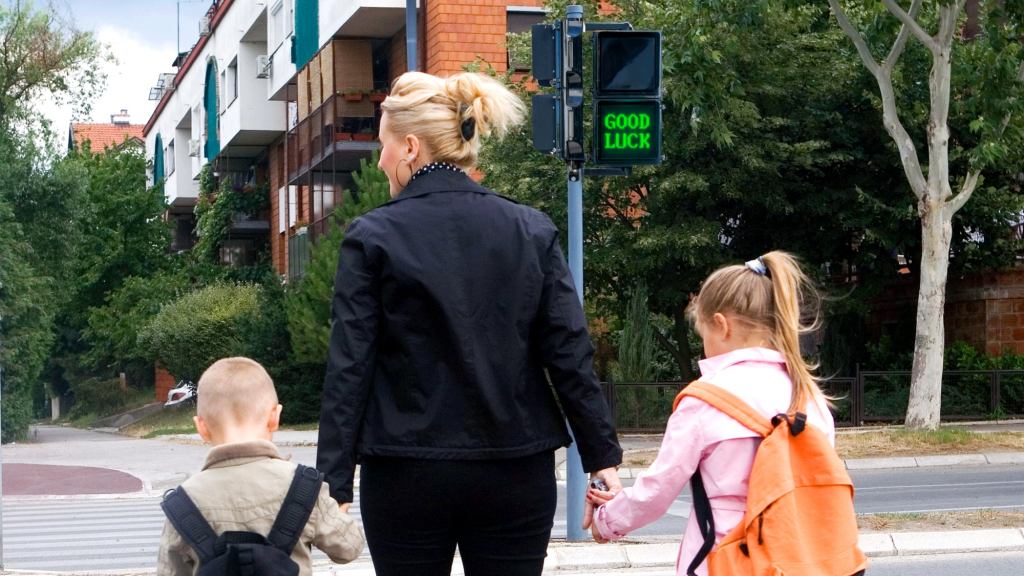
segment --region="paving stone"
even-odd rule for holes
[[[625,552],[631,568],[642,568],[666,566],[674,566],[679,552],[679,543],[659,543],[657,544],[642,544],[630,545],[625,547]]]
[[[915,458],[919,467],[935,466],[952,466],[975,465],[983,465],[987,464],[987,460],[983,454],[962,454],[960,455],[943,455],[921,456]]]
[[[989,464],[1024,464],[1024,453],[1020,452],[1009,452],[1007,453],[992,453],[984,455]]]
[[[549,555],[555,556],[557,563],[557,570],[612,569],[625,568],[629,566],[625,550],[620,545],[585,545],[583,546],[570,546],[555,548],[549,548]]]
[[[869,557],[879,557],[892,556],[896,555],[896,549],[890,534],[880,533],[859,534],[859,545],[862,551]]]
[[[893,457],[891,458],[875,458],[849,459],[845,461],[847,469],[852,470],[877,469],[908,468],[919,466],[918,465],[915,457]]]
[[[892,533],[892,539],[899,556],[944,553],[965,553],[991,551],[1024,550],[1024,535],[1019,528],[1005,529],[938,532]]]

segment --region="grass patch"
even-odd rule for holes
[[[864,458],[898,456],[941,455],[1017,451],[1024,451],[1024,432],[973,432],[957,428],[944,428],[934,431],[911,431],[899,429],[838,434],[836,440],[836,450],[841,458]]]
[[[192,418],[195,414],[194,406],[186,405],[180,405],[173,407],[169,407],[157,412],[121,429],[120,433],[139,438],[153,438],[166,435],[179,434],[189,434],[196,433]]]
[[[102,417],[91,411],[90,413],[80,414],[68,419],[68,422],[72,427],[85,429],[91,427],[94,422],[98,421]]]
[[[1013,511],[977,510],[971,511],[920,513],[902,513],[858,515],[858,528],[863,531],[872,532],[934,531],[992,528],[1016,528],[1024,525],[1024,512]]]

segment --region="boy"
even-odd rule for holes
[[[186,480],[181,486],[215,534],[221,535],[227,532],[250,532],[265,536],[269,535],[287,494],[301,481],[296,477],[297,465],[282,459],[272,441],[272,433],[277,430],[282,409],[271,378],[260,364],[247,358],[236,357],[218,360],[199,379],[197,411],[194,422],[201,437],[214,446],[209,453],[202,471]],[[291,535],[297,539],[289,557],[299,566],[299,575],[312,575],[310,545],[315,545],[336,562],[350,562],[362,552],[364,541],[361,530],[350,516],[342,512],[329,494],[328,484],[322,482],[314,499],[312,489],[307,490],[309,517],[301,531]],[[165,523],[158,556],[157,575],[191,576],[198,572],[200,553],[187,543],[169,518]],[[170,499],[181,494],[180,490],[165,497],[165,510]],[[315,471],[310,470],[314,487],[317,483]]]

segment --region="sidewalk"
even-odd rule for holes
[[[860,545],[869,558],[898,556],[1017,551],[1024,550],[1024,528],[942,532],[894,533],[890,534],[874,533],[861,534]],[[675,564],[680,542],[674,540],[644,541],[632,539],[628,541],[610,544],[554,542],[549,546],[544,573],[555,574],[568,571],[609,570],[635,568],[672,568]],[[314,575],[373,576],[374,572],[369,558],[361,558],[348,565],[318,564],[314,566]],[[457,557],[451,574],[459,575],[464,573],[460,562]]]
[[[604,544],[551,541],[545,562],[544,575],[556,575],[563,572],[573,572],[638,568],[671,569],[675,564],[680,542],[672,538],[631,539],[616,543]],[[869,558],[900,556],[1024,551],[1024,528],[938,532],[861,533],[860,546]],[[365,554],[350,564],[334,565],[325,560],[314,563],[314,576],[375,576],[369,554]],[[148,570],[105,571],[101,572],[79,571],[61,574],[89,575],[110,574],[149,576],[155,573],[155,568]],[[1,574],[49,576],[59,573],[27,570],[7,570]],[[451,573],[456,576],[464,574],[460,559],[457,555]]]

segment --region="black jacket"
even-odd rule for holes
[[[558,242],[557,229],[545,215],[488,191],[463,174],[438,169],[411,182],[397,198],[351,222],[342,243],[333,301],[333,316],[319,434],[317,467],[325,472],[333,497],[342,502],[352,501],[352,483],[357,454],[438,459],[481,459],[521,457],[570,444],[564,417],[568,418],[578,442],[584,469],[589,472],[618,465],[622,459],[609,410],[592,369],[593,350],[584,315]]]

